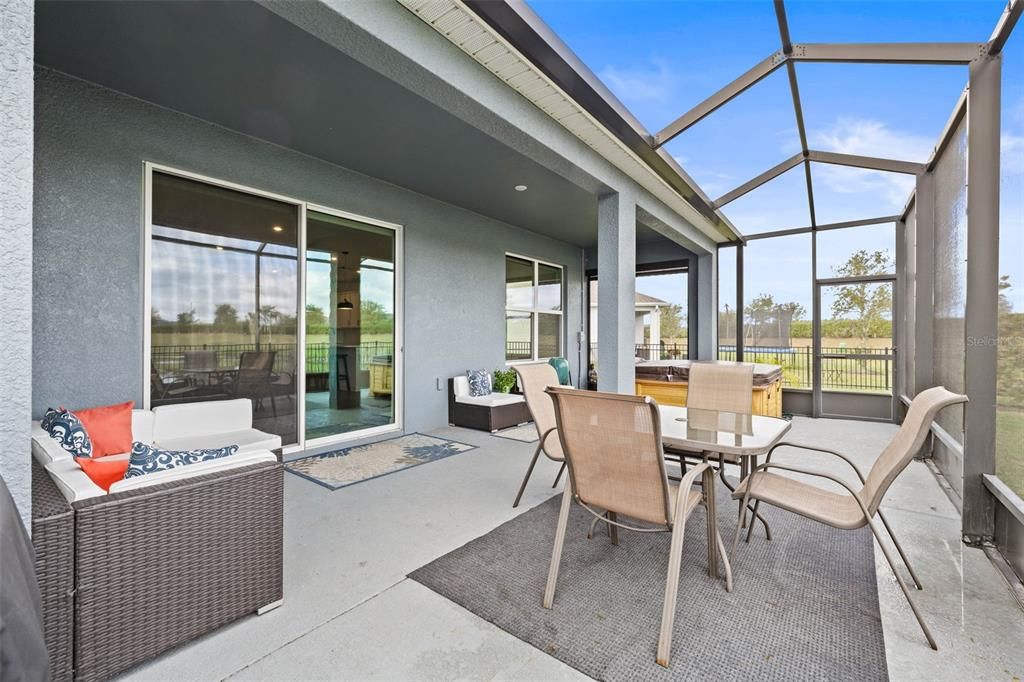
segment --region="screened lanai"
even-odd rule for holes
[[[1022,11],[1022,2],[875,4],[870,6],[776,1],[772,3],[695,3],[681,16],[656,3],[592,7],[585,18],[559,2],[533,2],[531,6],[645,127],[650,148],[670,155],[696,183],[712,209],[743,237],[719,245],[717,262],[718,358],[778,364],[784,369],[784,411],[789,414],[900,422],[912,397],[936,384],[971,396],[965,411],[950,410],[933,428],[930,463],[963,513],[963,534],[967,543],[997,545],[1019,575],[1024,574],[1024,329],[1024,114],[1024,58],[1012,31]]]

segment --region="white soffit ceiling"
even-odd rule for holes
[[[511,87],[529,100],[694,226],[716,243],[729,241],[724,235],[637,156],[519,52],[457,0],[397,0],[403,5]]]

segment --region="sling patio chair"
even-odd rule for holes
[[[717,580],[719,553],[726,571],[726,591],[732,591],[731,567],[717,526],[715,507],[714,473],[709,464],[702,462],[688,471],[677,485],[668,480],[662,442],[660,415],[657,405],[650,397],[586,391],[563,387],[549,387],[546,392],[552,397],[558,431],[569,473],[562,500],[543,603],[544,608],[552,607],[570,508],[574,501],[594,516],[594,522],[607,523],[613,544],[618,544],[618,528],[641,532],[671,532],[666,585],[656,659],[661,666],[668,667],[676,607],[686,521],[697,507],[704,505],[707,516],[708,573]],[[634,525],[620,521],[620,515],[645,524]],[[702,476],[702,487],[693,487]]]
[[[554,408],[551,398],[545,394],[546,387],[559,385],[559,379],[556,369],[548,363],[534,363],[515,366],[519,386],[523,394],[528,410],[537,430],[539,441],[512,507],[517,508],[538,459],[542,452],[551,460],[563,463],[552,486],[556,487],[565,468],[564,458],[556,429]]]
[[[254,412],[264,408],[263,399],[270,399],[273,416],[277,417],[275,397],[273,386],[272,372],[276,351],[247,351],[241,353],[238,369],[230,379],[230,390],[233,397],[238,398],[249,398],[252,402]]]
[[[834,451],[798,443],[780,442],[769,451],[766,462],[756,467],[734,492],[733,497],[742,501],[743,516],[750,501],[755,500],[754,513],[762,501],[838,529],[851,530],[869,526],[932,649],[937,646],[873,519],[877,513],[919,591],[923,588],[904,551],[879,507],[889,487],[921,448],[937,413],[947,406],[967,402],[967,396],[952,393],[941,386],[922,391],[915,397],[899,430],[881,453],[865,477],[853,461],[846,456]],[[861,484],[860,491],[830,473],[771,462],[771,456],[775,449],[784,446],[833,455],[847,462],[855,472]],[[831,480],[846,490],[841,494],[787,476],[770,473],[769,468]],[[732,552],[734,560],[739,541],[741,526],[737,524]]]
[[[689,367],[686,404],[688,409],[731,413],[741,418],[752,416],[753,363],[695,362]],[[688,457],[718,462],[718,473],[723,484],[732,492],[736,489],[725,476],[725,465],[729,464],[742,468],[745,464],[744,459],[734,455],[708,451],[696,453],[673,449],[667,451],[672,455],[678,456],[680,464],[685,469],[684,457]],[[767,540],[771,540],[770,527],[761,515],[755,516],[764,526]]]

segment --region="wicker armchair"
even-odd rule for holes
[[[656,660],[662,666],[668,667],[676,607],[686,521],[697,507],[703,505],[707,514],[708,573],[717,580],[719,553],[726,571],[726,590],[732,590],[732,571],[716,524],[714,474],[709,464],[701,463],[686,473],[678,485],[670,484],[667,476],[662,443],[660,416],[656,403],[648,397],[633,396],[551,387],[547,391],[554,401],[558,432],[570,475],[563,496],[543,602],[544,608],[552,608],[570,508],[573,500],[594,516],[591,529],[599,522],[607,523],[613,544],[618,543],[617,528],[642,532],[671,532],[666,586]],[[620,522],[619,514],[646,524],[638,526]],[[695,488],[699,475],[702,479],[702,488]]]
[[[755,501],[754,512],[764,502],[838,529],[850,530],[869,526],[932,649],[937,649],[936,643],[894,562],[873,519],[876,514],[881,521],[918,589],[922,589],[922,585],[879,507],[888,488],[920,449],[938,412],[947,406],[967,402],[967,396],[955,394],[942,387],[934,387],[921,392],[912,401],[901,428],[879,456],[866,477],[850,459],[838,452],[796,443],[780,442],[769,451],[767,461],[756,467],[733,494],[736,499],[742,498],[741,508],[745,517],[749,501]],[[771,456],[775,449],[785,446],[835,456],[849,464],[856,474],[862,487],[857,491],[843,480],[829,473],[771,462]],[[807,475],[832,481],[843,489],[843,493],[833,492],[788,476],[771,473],[770,469]],[[734,558],[742,526],[738,523],[732,551]]]
[[[33,541],[44,614],[44,627],[53,680],[96,680],[109,678],[168,650],[281,601],[283,594],[283,469],[280,463],[267,462],[68,503],[44,469],[33,461]]]

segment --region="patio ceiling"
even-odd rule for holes
[[[596,244],[596,196],[602,185],[582,187],[314,37],[255,2],[47,2],[36,5],[36,63],[165,107],[340,165],[502,221],[583,246]],[[521,193],[512,188],[522,183],[530,189]]]

